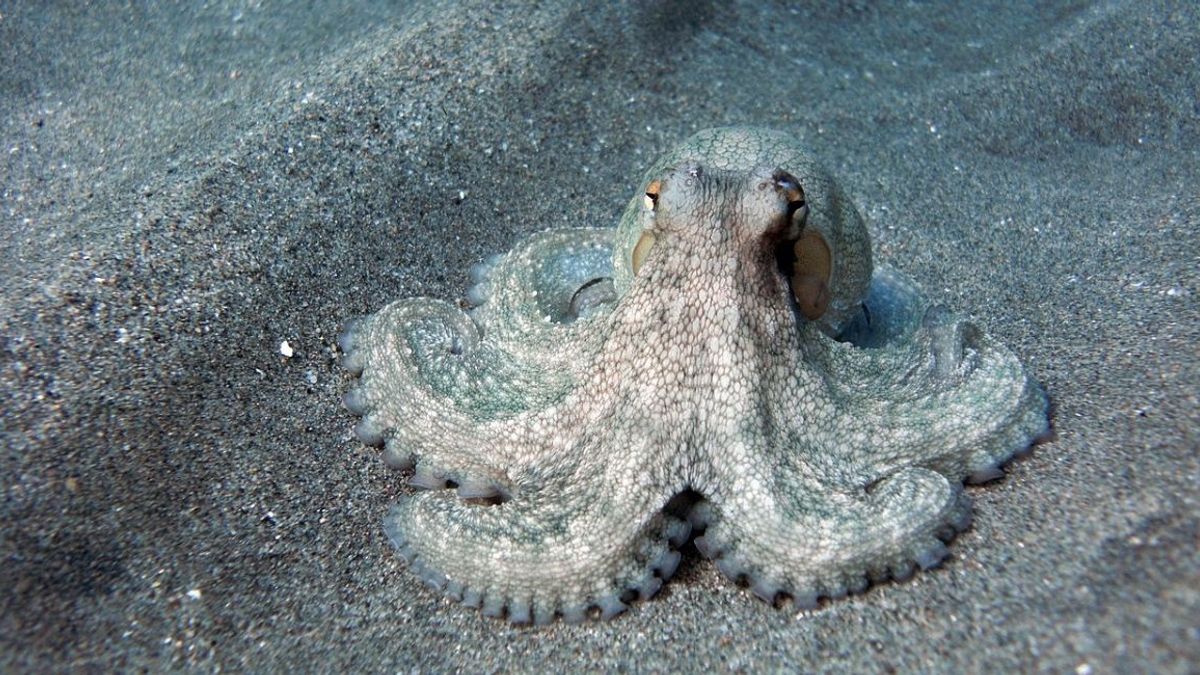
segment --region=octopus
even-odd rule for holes
[[[360,419],[355,433],[364,444],[382,446],[385,464],[411,473],[411,486],[384,518],[385,535],[422,580],[453,600],[520,625],[612,617],[660,590],[693,547],[731,579],[771,605],[810,609],[887,579],[904,580],[944,561],[948,541],[971,522],[964,484],[996,480],[1006,464],[1048,431],[1047,398],[1013,353],[971,322],[931,301],[899,270],[873,262],[868,228],[847,196],[790,134],[759,128],[722,128],[697,133],[652,166],[616,227],[546,230],[471,269],[473,285],[459,304],[429,298],[403,299],[348,324],[339,341],[345,367],[360,377],[343,402]]]

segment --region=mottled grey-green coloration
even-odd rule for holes
[[[697,529],[696,548],[769,602],[789,597],[800,608],[862,590],[873,580],[906,577],[943,560],[946,540],[970,521],[961,483],[999,477],[1001,464],[1047,429],[1045,398],[1012,353],[973,325],[926,301],[913,284],[888,267],[873,268],[866,227],[836,185],[785,133],[737,128],[702,131],[657,163],[616,228],[546,231],[473,271],[470,314],[437,299],[405,299],[349,326],[342,340],[346,364],[362,381],[346,398],[364,442],[385,445],[385,460],[394,467],[415,467],[414,484],[431,490],[399,501],[385,520],[390,539],[426,581],[455,599],[519,623],[616,615],[635,597],[650,597],[677,568],[680,547]],[[821,315],[806,319],[795,298],[791,246],[804,233],[818,233],[831,257]]]

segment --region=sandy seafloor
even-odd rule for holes
[[[0,580],[0,669],[405,670],[676,670],[1183,672],[1200,668],[1200,411],[1200,107],[1200,10],[1191,2],[887,3],[552,3],[497,9],[488,3],[373,4],[345,1],[301,9],[291,3],[231,1],[176,5],[0,2],[0,365],[3,503]],[[1012,346],[1051,395],[1056,436],[991,485],[969,488],[977,516],[942,568],[804,613],[768,607],[693,554],[660,595],[611,622],[519,630],[439,598],[392,553],[379,525],[390,501],[410,488],[352,436],[353,419],[338,400],[351,381],[337,365],[335,338],[344,320],[405,296],[459,297],[469,264],[547,226],[612,224],[649,161],[696,129],[731,123],[791,128],[829,165],[869,220],[878,259],[889,261]]]

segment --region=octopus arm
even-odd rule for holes
[[[605,332],[597,326],[617,299],[612,283],[612,250],[615,231],[611,228],[571,228],[539,232],[528,237],[507,254],[492,257],[477,265],[471,270],[473,284],[467,293],[467,300],[473,306],[470,312],[487,341],[498,349],[521,354],[523,359],[544,368],[575,372],[597,348],[596,336]],[[530,345],[545,345],[545,349],[531,349]]]
[[[1002,476],[1001,466],[1047,432],[1047,402],[1044,393],[1010,350],[972,323],[928,301],[900,273],[886,269],[875,277],[887,286],[886,294],[874,284],[866,304],[883,339],[868,347],[824,340],[823,371],[839,374],[827,382],[836,406],[837,435],[852,442],[841,444],[851,455],[838,458],[849,465],[864,467],[867,482],[909,466],[929,467],[956,481],[979,482]]]
[[[625,610],[629,601],[650,598],[675,571],[681,557],[677,549],[691,535],[687,520],[663,508],[668,492],[643,483],[643,489],[607,483],[601,466],[575,467],[563,471],[561,462],[552,461],[520,479],[513,495],[498,504],[485,505],[445,490],[435,490],[399,499],[385,519],[385,530],[394,547],[405,557],[424,581],[453,600],[482,609],[485,615],[506,618],[516,624],[547,624],[559,615],[569,622],[610,617]]]
[[[711,494],[696,518],[708,528],[695,542],[700,553],[712,559],[727,577],[748,583],[754,593],[769,603],[788,596],[801,610],[815,607],[820,597],[838,598],[865,590],[871,582],[892,578],[905,581],[919,568],[935,567],[948,554],[944,543],[969,523],[969,506],[960,486],[929,468],[905,468],[864,487],[846,487],[802,462],[781,462],[757,472],[732,472],[720,481],[729,488]]]
[[[559,398],[572,386],[569,376],[535,367],[485,339],[472,318],[449,302],[420,298],[393,302],[378,313],[351,323],[339,339],[346,367],[360,374],[359,384],[344,397],[348,408],[362,417],[355,432],[364,443],[385,446],[384,460],[393,467],[410,468],[419,458],[418,475],[424,477],[430,470],[461,483],[468,475],[482,479],[500,470],[486,465],[487,448],[495,443],[500,423],[530,409],[541,409]]]

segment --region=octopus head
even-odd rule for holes
[[[775,275],[776,287],[787,287],[798,315],[834,336],[858,310],[868,288],[872,270],[869,239],[861,217],[828,176],[790,136],[779,132],[743,128],[710,130],[693,136],[648,172],[642,193],[631,202],[620,224],[614,256],[615,284],[622,295],[652,257],[691,267],[693,272],[718,274],[722,271]]]

